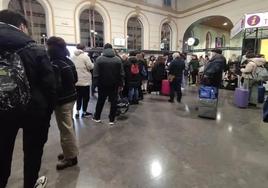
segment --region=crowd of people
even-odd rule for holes
[[[51,117],[54,111],[60,134],[62,152],[58,156],[57,170],[62,170],[77,164],[79,151],[74,128],[73,115],[73,108],[76,103],[75,118],[86,118],[92,116],[92,120],[97,123],[101,123],[101,114],[107,98],[110,103],[109,125],[115,125],[118,97],[126,98],[131,105],[137,105],[143,99],[145,94],[161,94],[163,80],[168,80],[170,88],[169,103],[174,103],[175,95],[178,103],[182,102],[182,85],[189,77],[193,84],[199,84],[219,88],[224,84],[223,80],[228,80],[227,85],[232,86],[233,82],[237,83],[239,74],[243,77],[243,87],[250,89],[250,104],[257,104],[256,97],[257,87],[260,83],[255,81],[254,77],[257,67],[264,65],[265,59],[252,53],[247,53],[241,65],[237,63],[238,59],[233,56],[228,64],[220,49],[212,50],[211,57],[205,56],[205,58],[192,54],[189,63],[186,59],[186,54],[178,52],[172,53],[166,53],[157,57],[151,55],[147,61],[145,53],[138,51],[132,51],[128,54],[118,55],[111,44],[105,44],[104,49],[100,57],[91,59],[85,51],[85,45],[78,44],[77,49],[71,58],[63,38],[57,37],[50,37],[47,41],[47,49],[36,44],[28,35],[27,22],[25,18],[19,14],[8,10],[2,10],[0,14],[0,37],[1,65],[5,69],[1,69],[1,75],[9,79],[2,79],[1,88],[5,84],[13,87],[2,88],[1,102],[0,113],[2,128],[0,135],[0,188],[6,187],[11,171],[12,156],[16,137],[19,129],[23,128],[24,170],[24,188],[40,188],[45,187],[47,180],[45,176],[38,179],[44,145],[47,140]],[[95,94],[97,87],[97,102],[94,113],[88,112],[90,96]],[[25,70],[22,75],[24,82],[9,76],[15,74],[9,70],[11,64],[13,69],[23,72],[21,61]],[[26,101],[27,90],[31,93],[30,99]],[[11,105],[16,100],[17,104]]]

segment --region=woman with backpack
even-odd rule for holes
[[[141,70],[140,66],[136,57],[136,52],[130,52],[127,64],[126,71],[126,76],[129,89],[128,96],[128,97],[130,104],[138,104],[139,102],[139,89],[141,85],[142,78],[141,74]]]
[[[57,104],[55,110],[55,114],[57,122],[58,127],[60,132],[61,143],[63,154],[58,155],[59,162],[56,166],[57,170],[62,170],[68,167],[74,166],[78,163],[77,159],[78,153],[78,149],[76,137],[73,122],[73,107],[77,98],[77,94],[75,85],[78,79],[77,74],[75,67],[73,63],[70,59],[66,57],[68,53],[64,39],[57,37],[52,37],[47,40],[48,52],[56,73],[57,87]]]

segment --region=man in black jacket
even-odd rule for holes
[[[78,149],[76,137],[73,122],[73,108],[77,98],[76,86],[75,85],[78,79],[76,69],[74,64],[71,60],[67,58],[69,52],[68,51],[64,39],[57,37],[50,37],[47,42],[48,50],[49,55],[55,69],[59,74],[57,75],[58,79],[57,98],[57,104],[55,109],[55,113],[58,127],[60,131],[61,143],[63,154],[58,155],[59,162],[56,166],[57,170],[62,170],[68,167],[75,166],[78,162],[77,158],[78,154]]]
[[[45,49],[35,44],[33,40],[27,35],[27,21],[22,15],[8,10],[0,11],[0,53],[10,52],[11,53],[20,50],[18,53],[24,65],[30,86],[31,99],[30,101],[24,110],[6,111],[1,111],[0,116],[1,121],[0,142],[0,188],[6,187],[11,170],[12,157],[16,136],[21,127],[23,130],[23,140],[24,162],[24,188],[33,188],[37,179],[41,164],[41,160],[43,153],[43,147],[47,140],[51,116],[55,104],[56,90],[54,72],[51,64],[46,53]]]
[[[208,63],[207,67],[205,68],[203,77],[201,82],[203,86],[204,85],[209,86],[213,86],[218,88],[221,86],[222,80],[222,75],[226,65],[226,59],[222,54],[222,50],[217,48],[212,50],[212,57]]]
[[[124,80],[124,72],[123,65],[121,61],[121,59],[116,56],[111,44],[105,44],[104,48],[103,55],[99,57],[96,61],[93,72],[93,79],[98,88],[98,99],[95,112],[93,119],[95,122],[100,123],[101,114],[107,97],[109,97],[110,103],[111,101],[110,116],[109,114],[110,125],[114,125],[115,118],[116,114],[116,107],[118,95],[118,89],[123,86]]]
[[[177,92],[177,102],[181,103],[182,94],[181,89],[181,85],[183,76],[183,72],[185,68],[185,64],[183,59],[181,58],[179,53],[174,53],[173,56],[173,62],[172,60],[169,66],[169,78],[171,91],[170,92],[170,97],[169,102],[173,103],[174,102],[175,92]]]

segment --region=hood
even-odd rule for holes
[[[32,42],[35,42],[30,37],[18,29],[10,25],[4,23],[0,23],[0,49],[11,50],[17,50],[23,47]]]
[[[211,58],[210,62],[217,60],[219,60],[226,61],[225,57],[221,54],[216,54]]]
[[[115,57],[115,53],[113,49],[104,49],[103,52],[103,56],[110,57]]]
[[[84,53],[84,51],[79,49],[74,51],[74,55],[77,56],[82,55],[80,54]]]
[[[266,63],[266,59],[264,58],[252,58],[251,60],[258,66],[262,66]]]
[[[131,64],[136,64],[137,62],[137,58],[135,56],[131,56],[128,58],[128,62]]]

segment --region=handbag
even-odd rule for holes
[[[263,109],[263,122],[264,122],[268,123],[268,97],[267,97],[264,104]]]
[[[169,74],[168,77],[169,82],[173,82],[174,78],[175,80],[175,75]]]

